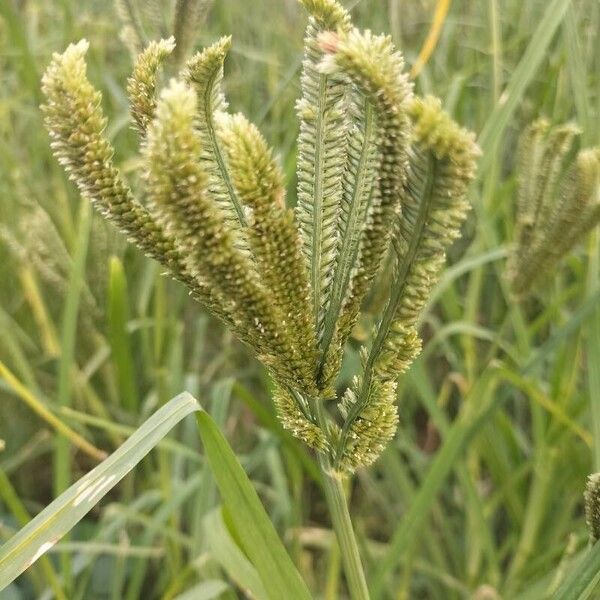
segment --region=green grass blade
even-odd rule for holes
[[[579,563],[574,568],[558,590],[553,596],[553,600],[586,600],[594,590],[592,583],[597,579],[600,572],[600,542],[597,542],[583,557]]]
[[[11,512],[19,525],[24,526],[31,519],[25,507],[4,471],[0,467],[0,498]],[[45,578],[49,583],[57,600],[68,600],[62,588],[52,563],[46,556],[42,556],[40,562],[40,566]],[[38,589],[38,593],[42,590]]]
[[[75,359],[75,347],[81,294],[84,283],[85,267],[92,221],[92,209],[88,202],[83,202],[80,206],[80,217],[74,251],[73,260],[66,292],[61,329],[61,352],[58,367],[58,382],[57,405],[61,407],[70,406],[72,397],[72,372]],[[56,440],[54,483],[54,494],[61,494],[70,484],[71,472],[70,441],[61,434]]]
[[[562,21],[571,0],[553,0],[547,8],[535,31],[529,44],[499,101],[487,120],[479,137],[478,142],[482,150],[482,157],[479,164],[480,175],[489,167],[494,156],[493,149],[505,130],[526,89],[536,72],[541,62],[547,55],[547,51],[555,33]]]
[[[129,315],[127,284],[121,261],[116,257],[112,257],[110,263],[107,319],[109,339],[114,363],[117,371],[119,386],[119,396],[122,400],[124,408],[130,412],[135,412],[138,406],[138,401],[133,356],[127,326]]]
[[[225,525],[221,512],[218,508],[207,514],[203,521],[204,531],[212,557],[216,560],[232,581],[236,583],[251,598],[261,599],[267,596],[265,589],[256,570],[238,546]]]
[[[310,599],[311,595],[283,545],[247,475],[239,463],[229,445],[209,415],[203,412],[197,415],[197,420],[206,455],[214,474],[222,499],[246,553],[258,572],[270,600],[283,600]]]
[[[151,417],[118,449],[108,458],[62,494],[5,544],[0,549],[0,591],[6,587],[50,548],[85,516],[107,492],[111,490],[122,478],[138,464],[179,421],[192,412],[201,410],[200,405],[191,395],[184,393],[171,400]]]
[[[504,259],[508,256],[508,249],[503,247],[498,247],[487,252],[470,257],[466,257],[454,265],[447,267],[441,275],[436,285],[431,292],[429,299],[421,314],[420,321],[422,322],[431,309],[447,289],[452,286],[459,277],[476,269],[488,263],[497,261]]]
[[[0,3],[0,16],[5,20],[6,26],[4,30],[8,36],[12,48],[20,54],[18,63],[23,86],[27,88],[35,100],[36,104],[40,101],[39,76],[38,69],[35,57],[31,49],[26,27],[26,21],[19,14],[16,9],[15,4],[12,0],[8,0]]]
[[[420,528],[427,517],[440,489],[450,472],[454,469],[463,450],[493,412],[499,401],[499,395],[491,393],[496,378],[495,369],[489,369],[477,382],[465,402],[463,412],[451,426],[419,489],[410,506],[393,535],[386,555],[378,564],[369,582],[371,597],[375,600],[383,597],[387,577],[405,556],[410,545],[418,541]]]
[[[578,125],[582,128],[582,140],[584,147],[594,142],[595,126],[592,115],[592,110],[589,100],[589,90],[587,82],[588,75],[586,71],[588,66],[582,49],[577,26],[577,10],[571,5],[567,13],[564,24],[565,48],[569,75],[573,93],[573,100],[576,108]]]
[[[82,290],[85,282],[86,260],[88,253],[92,221],[92,211],[90,203],[84,202],[80,204],[78,225],[72,260],[64,302],[61,325],[60,354],[58,365],[58,387],[56,404],[60,407],[67,407],[72,404],[73,368],[76,358],[76,342]],[[58,495],[65,491],[71,482],[72,461],[70,440],[66,437],[60,434],[55,441],[54,466],[54,494]],[[69,554],[62,554],[60,558],[61,562],[61,569],[66,589],[70,589],[72,581],[72,571]]]
[[[230,588],[225,582],[218,580],[209,580],[201,583],[188,590],[184,593],[176,597],[175,600],[213,600],[222,597],[222,594]]]

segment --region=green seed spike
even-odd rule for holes
[[[202,168],[208,175],[208,182],[210,194],[219,205],[237,239],[235,244],[245,248],[246,244],[242,228],[247,224],[245,212],[231,179],[225,155],[219,142],[216,130],[216,120],[219,113],[227,110],[227,103],[222,90],[223,66],[226,55],[231,45],[231,37],[223,37],[211,46],[196,54],[187,62],[184,71],[184,77],[194,90],[197,98],[197,106],[195,122],[201,141],[201,156]]]
[[[380,321],[374,332],[374,339],[369,351],[363,350],[364,372],[362,378],[355,380],[349,397],[353,400],[345,409],[345,420],[339,442],[337,459],[340,465],[347,460],[356,422],[373,413],[372,403],[380,398],[379,387],[386,381],[394,382],[411,364],[421,347],[416,327],[419,314],[427,300],[445,259],[445,250],[457,236],[469,207],[465,199],[467,188],[475,173],[475,161],[479,153],[472,134],[457,126],[442,109],[439,100],[429,97],[412,101],[408,110],[413,122],[410,166],[402,194],[402,213],[392,242],[397,256],[390,296]]]
[[[396,397],[396,381],[381,382],[377,380],[371,387],[367,404],[352,421],[347,433],[346,442],[336,464],[337,468],[342,472],[354,472],[357,468],[370,466],[378,457],[395,434],[398,422],[397,408],[395,403]],[[348,418],[354,409],[358,398],[355,391],[361,388],[361,382],[357,377],[351,387],[347,389],[340,404],[340,410],[344,418]]]
[[[394,379],[406,369],[421,349],[416,333],[417,320],[444,263],[446,250],[460,234],[460,228],[470,207],[465,198],[468,186],[475,175],[475,166],[479,151],[470,132],[458,127],[442,109],[438,98],[415,99],[409,108],[414,125],[409,174],[403,193],[402,212],[397,233],[393,239],[397,257],[390,299],[378,328],[369,359],[380,377]]]
[[[574,141],[579,131],[574,125],[569,124],[552,127],[547,120],[541,119],[532,124],[521,137],[518,164],[519,170],[515,244],[507,265],[507,274],[513,294],[518,298],[526,296],[540,281],[544,273],[551,272],[560,259],[600,221],[600,149],[595,148],[579,150],[570,164],[568,158],[572,153]]]
[[[561,219],[555,218],[552,223],[553,229],[548,236],[552,239],[559,239],[559,234],[562,223],[572,224],[569,230],[569,235],[562,236],[562,241],[554,246],[557,260],[569,250],[600,221],[600,148],[580,150],[574,163],[567,173],[560,194],[565,200],[565,216]]]
[[[298,201],[296,209],[306,262],[310,272],[313,317],[319,340],[322,336],[324,315],[330,299],[332,278],[332,269],[335,262],[337,239],[337,224],[342,192],[342,176],[345,160],[345,143],[347,124],[345,109],[345,98],[347,87],[343,78],[330,76],[320,71],[318,67],[323,55],[318,40],[319,33],[329,29],[349,29],[349,16],[339,3],[332,0],[307,0],[302,3],[311,15],[305,36],[305,52],[302,66],[301,87],[302,95],[297,104],[297,111],[300,122],[297,168],[298,178]]]
[[[301,440],[313,449],[323,452],[328,450],[329,444],[326,436],[320,427],[317,425],[309,414],[306,406],[302,405],[300,400],[288,390],[276,385],[273,395],[273,400],[277,413],[278,417],[284,428],[291,432],[295,437]]]
[[[256,261],[259,275],[265,286],[271,292],[273,302],[283,316],[288,331],[304,354],[308,369],[307,378],[315,378],[317,351],[315,333],[309,307],[309,285],[293,211],[285,207],[283,176],[265,140],[256,127],[240,114],[231,116],[221,112],[218,122],[218,135],[227,156],[233,183],[242,202],[249,214],[249,238],[252,254]]]
[[[138,58],[128,85],[134,124],[141,135],[145,205],[137,200],[113,163],[113,149],[103,134],[107,124],[100,107],[101,97],[86,78],[85,42],[71,46],[61,55],[55,55],[43,78],[45,122],[51,134],[53,151],[83,195],[145,252],[158,261],[258,354],[275,381],[275,407],[283,426],[317,452],[329,472],[342,476],[374,462],[397,428],[396,381],[420,350],[417,321],[444,261],[446,249],[456,237],[468,207],[464,197],[479,153],[471,134],[460,128],[442,111],[439,100],[414,98],[402,57],[389,38],[353,29],[347,12],[336,0],[303,0],[309,15],[299,103],[298,204],[295,213],[285,207],[285,183],[273,153],[256,127],[240,114],[229,115],[222,89],[223,65],[231,40],[224,38],[190,58],[180,76],[159,93],[159,69],[174,48],[172,39],[149,44]],[[553,252],[560,252],[600,218],[598,186],[600,156],[597,150],[581,151],[564,179],[561,165],[574,133],[568,127],[547,138],[545,126],[539,126],[528,142],[538,170],[535,180],[524,182],[520,205],[532,226],[519,237],[531,246],[531,264],[537,264],[538,222],[552,239],[567,222],[569,234],[555,242]],[[361,351],[363,370],[342,395],[336,422],[324,401],[337,396],[335,388],[346,341],[359,315],[361,304],[385,258],[393,269],[389,300],[370,340]],[[538,190],[560,194],[561,205],[541,201]],[[546,154],[548,138],[557,149],[557,155]]]
[[[327,54],[320,66],[321,71],[333,73],[342,72],[352,83],[355,97],[364,109],[354,116],[364,133],[360,135],[352,131],[345,176],[342,217],[339,222],[341,242],[334,286],[335,291],[326,323],[324,338],[325,357],[322,375],[323,382],[328,385],[338,372],[345,342],[358,316],[362,301],[386,253],[394,221],[400,209],[401,193],[407,170],[407,153],[410,125],[407,108],[412,96],[412,88],[405,73],[403,58],[387,36],[376,36],[368,31],[363,33],[355,29],[345,34],[324,33],[320,38],[320,44]],[[378,174],[375,182],[374,169]]]
[[[88,42],[83,40],[78,43],[70,45],[63,54],[55,54],[42,79],[42,90],[47,99],[42,108],[46,125],[51,137],[51,146],[54,154],[84,198],[93,203],[100,213],[113,222],[135,244],[144,252],[161,263],[172,276],[188,285],[197,298],[208,304],[212,303],[211,294],[187,270],[182,256],[175,246],[173,241],[151,216],[145,207],[137,201],[113,164],[113,148],[103,134],[107,123],[100,106],[101,94],[91,85],[86,76],[85,54],[88,48]]]
[[[236,331],[251,344],[266,365],[271,368],[277,380],[302,390],[312,391],[312,380],[307,378],[304,359],[292,342],[291,337],[282,329],[283,317],[271,301],[266,289],[262,286],[248,258],[234,244],[234,237],[219,206],[212,201],[208,184],[208,177],[202,168],[200,136],[194,126],[196,111],[196,99],[193,91],[182,82],[173,81],[162,93],[156,112],[156,118],[150,126],[145,150],[148,190],[150,200],[161,223],[168,228],[186,249],[186,265],[225,301],[226,313],[232,315]]]
[[[149,122],[153,119],[156,106],[156,98],[157,78],[161,66],[174,49],[175,45],[173,36],[169,39],[156,42],[151,42],[135,61],[133,72],[127,83],[127,92],[130,102],[132,115],[135,128],[143,139]]]
[[[567,124],[557,127],[550,131],[546,144],[547,148],[552,148],[553,152],[545,152],[538,179],[538,187],[535,198],[535,217],[533,225],[534,232],[538,232],[544,223],[548,223],[554,211],[553,199],[558,192],[559,180],[564,171],[565,158],[571,149],[575,138],[581,132],[572,124]]]
[[[590,534],[591,541],[594,543],[600,539],[600,473],[595,473],[588,476],[587,481],[586,490],[584,494],[585,504],[585,512],[586,520]]]
[[[317,28],[323,30],[331,30],[335,31],[339,28],[346,31],[350,25],[350,16],[344,7],[336,0],[299,0],[310,16]]]
[[[518,177],[519,181],[517,202],[518,208],[518,216],[516,224],[518,243],[523,246],[529,244],[533,231],[535,219],[537,190],[540,168],[544,157],[545,143],[545,137],[549,128],[549,122],[544,119],[540,119],[533,123],[519,141],[518,158]]]

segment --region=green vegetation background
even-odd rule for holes
[[[424,320],[425,351],[402,382],[399,395],[401,424],[396,440],[372,470],[359,473],[352,490],[352,509],[369,573],[394,539],[389,598],[541,598],[558,583],[566,563],[588,543],[581,503],[586,474],[600,468],[600,282],[597,233],[580,245],[536,296],[519,306],[510,300],[502,274],[514,223],[516,140],[525,125],[542,114],[557,122],[573,119],[583,128],[583,145],[600,142],[600,3],[594,0],[454,0],[434,54],[415,83],[418,93],[436,93],[455,119],[477,132],[484,154],[479,178],[472,191],[473,211]],[[0,542],[27,516],[36,513],[67,483],[93,467],[93,459],[74,451],[72,465],[54,459],[56,432],[33,412],[36,400],[98,447],[110,451],[157,407],[185,388],[208,407],[230,439],[308,583],[332,599],[346,596],[313,459],[283,432],[274,420],[265,373],[249,353],[187,297],[184,288],[161,277],[157,266],[134,251],[97,214],[91,217],[52,157],[38,107],[40,77],[52,53],[83,36],[90,41],[89,76],[104,93],[103,105],[110,118],[109,133],[125,172],[133,170],[136,149],[123,88],[131,64],[112,2],[95,0],[0,0],[0,441]],[[70,570],[51,553],[57,572],[70,579],[69,598],[173,598],[204,579],[236,577],[214,519],[219,496],[200,455],[191,419],[101,503],[61,546],[74,552]],[[226,65],[226,89],[232,110],[244,112],[277,148],[289,180],[289,202],[294,204],[295,113],[305,16],[293,0],[217,0],[197,35],[197,46],[233,33],[233,48]],[[426,36],[435,10],[434,0],[359,0],[351,11],[356,25],[390,33],[412,65]],[[43,569],[35,568],[7,592],[6,598],[40,597],[47,584]],[[345,373],[351,373],[355,354],[350,350]],[[220,597],[237,598],[233,586]]]

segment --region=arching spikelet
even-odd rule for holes
[[[525,295],[587,232],[600,221],[600,149],[585,149],[580,151],[569,168],[565,169],[566,159],[572,149],[578,130],[573,124],[567,124],[552,128],[547,120],[538,120],[530,126],[520,140],[518,194],[515,245],[508,262],[507,273],[512,292],[518,297]]]
[[[290,391],[279,386],[275,386],[273,396],[273,400],[277,413],[278,417],[284,428],[288,430],[297,438],[303,441],[311,448],[324,452],[328,449],[328,442],[324,433],[316,423],[312,420],[306,407],[301,404],[301,400],[293,395]]]
[[[314,379],[316,366],[316,342],[314,326],[311,316],[308,279],[306,267],[301,251],[300,241],[292,210],[285,208],[283,176],[265,140],[256,127],[240,114],[232,116],[221,113],[218,123],[218,135],[227,156],[233,183],[244,206],[248,212],[250,248],[258,266],[258,273],[265,287],[270,291],[273,302],[285,319],[285,325],[297,347],[304,354],[307,367],[307,375]]]
[[[207,189],[207,175],[202,168],[200,135],[194,128],[196,101],[193,91],[181,82],[174,81],[162,93],[157,108],[156,117],[149,128],[145,156],[150,200],[161,222],[186,250],[186,265],[226,302],[225,309],[232,317],[236,331],[252,346],[277,379],[298,389],[312,391],[312,380],[307,378],[305,364],[287,332],[281,329],[282,316],[261,284],[247,256],[235,247],[232,233],[219,206],[214,203]]]
[[[231,37],[223,37],[213,45],[194,55],[187,63],[184,71],[186,80],[195,90],[197,101],[197,116],[195,122],[200,138],[202,167],[208,176],[208,188],[211,195],[218,204],[229,225],[236,233],[236,245],[244,248],[245,242],[242,227],[247,224],[247,219],[229,172],[227,161],[216,134],[216,115],[228,108],[222,89],[223,64],[231,43]]]
[[[544,119],[539,119],[531,125],[521,137],[518,144],[517,162],[520,166],[518,175],[519,183],[518,187],[517,206],[516,234],[520,245],[528,244],[532,235],[536,212],[536,191],[539,180],[538,174],[544,157],[545,139],[550,123]],[[524,165],[528,164],[529,168]]]
[[[568,123],[549,130],[546,143],[546,149],[540,169],[537,174],[537,187],[534,198],[534,212],[535,216],[533,226],[534,233],[550,220],[555,208],[554,201],[557,195],[560,178],[564,174],[565,160],[573,145],[574,139],[580,132],[574,124]]]
[[[367,467],[375,461],[395,434],[398,422],[397,408],[395,404],[396,396],[396,383],[392,381],[383,382],[377,381],[371,386],[368,401],[351,422],[344,437],[345,443],[339,450],[335,466],[342,471],[351,473],[360,467]],[[346,390],[340,406],[341,413],[346,418],[355,410],[361,383],[356,377],[352,386]]]
[[[553,246],[555,256],[552,258],[556,261],[567,252],[600,221],[600,148],[588,148],[580,151],[577,155],[575,162],[568,171],[561,189],[560,196],[563,202],[563,210],[555,213],[551,222],[552,227],[548,236],[550,240],[558,240]],[[566,228],[569,234],[564,235]]]
[[[86,78],[86,66],[84,58],[89,44],[84,40],[76,44],[71,44],[63,54],[55,54],[43,77],[42,88],[47,100],[42,107],[45,117],[45,124],[50,133],[52,150],[72,181],[76,184],[82,196],[93,203],[100,213],[110,220],[127,235],[130,240],[149,256],[163,264],[172,276],[185,283],[202,302],[211,303],[211,294],[186,269],[182,256],[175,247],[173,240],[169,238],[144,207],[137,201],[113,164],[113,148],[103,134],[107,123],[100,106],[101,96]]]
[[[323,30],[331,30],[335,31],[339,28],[346,29],[350,26],[350,18],[348,13],[344,7],[336,0],[299,0],[310,16],[317,28]]]
[[[329,53],[319,67],[324,72],[343,72],[353,84],[353,98],[358,104],[354,110],[354,126],[349,135],[350,148],[345,173],[340,229],[340,244],[329,317],[326,321],[326,341],[332,343],[325,361],[323,375],[325,382],[337,373],[345,341],[355,323],[363,299],[386,252],[394,223],[400,208],[401,191],[406,177],[407,153],[410,125],[407,109],[413,91],[403,70],[404,64],[401,54],[395,50],[390,38],[352,29],[348,34],[325,33],[320,37],[320,44]],[[378,171],[378,182],[374,172]]]
[[[402,214],[394,241],[397,259],[390,297],[379,325],[368,361],[379,377],[395,379],[406,369],[421,348],[415,330],[419,314],[426,302],[444,261],[447,248],[460,234],[460,229],[469,207],[465,197],[468,186],[475,174],[475,164],[479,151],[472,134],[461,128],[443,111],[439,99],[429,98],[413,100],[410,110],[414,125],[409,174],[403,193]]]
[[[586,490],[584,495],[585,503],[585,514],[591,540],[594,543],[600,539],[600,473],[595,473],[588,476],[587,481]]]
[[[579,132],[571,123],[553,129],[548,121],[542,118],[534,122],[519,139],[518,163],[518,192],[516,226],[516,240],[520,248],[524,249],[543,241],[548,220],[554,209],[556,186],[562,171],[565,157],[572,145],[574,136]],[[515,292],[520,285],[517,280],[522,269],[522,258],[514,252],[509,259],[507,270]]]
[[[297,168],[298,180],[298,200],[296,212],[301,234],[304,252],[309,269],[315,325],[320,339],[322,334],[324,314],[330,298],[332,273],[335,257],[337,238],[337,223],[342,191],[341,184],[345,158],[346,118],[345,96],[346,86],[342,78],[321,72],[318,67],[323,55],[318,42],[318,35],[325,30],[349,29],[349,16],[340,4],[333,0],[303,0],[302,4],[306,7],[310,15],[305,37],[305,52],[302,65],[301,88],[302,94],[297,104],[297,111],[300,122]]]
[[[136,59],[132,75],[127,81],[127,89],[134,125],[140,135],[144,137],[149,122],[153,119],[156,106],[156,92],[158,72],[161,66],[174,49],[174,37],[168,39],[150,43],[142,53]]]

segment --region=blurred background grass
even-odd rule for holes
[[[352,509],[369,575],[384,578],[383,591],[388,598],[544,598],[553,590],[587,540],[581,505],[585,476],[600,467],[600,327],[597,236],[585,241],[533,299],[520,306],[509,300],[502,273],[514,223],[516,139],[526,124],[542,114],[554,121],[577,120],[585,146],[599,143],[600,87],[600,4],[595,0],[453,0],[434,53],[416,80],[417,92],[439,94],[448,112],[477,133],[485,155],[471,198],[475,208],[424,319],[425,351],[402,382],[399,394],[401,426],[395,441],[371,471],[359,473],[352,490]],[[0,0],[0,441],[0,541],[95,464],[94,458],[59,439],[43,410],[102,450],[111,451],[160,404],[187,388],[210,410],[230,439],[316,597],[344,598],[346,593],[313,458],[278,427],[269,399],[269,381],[253,357],[189,298],[182,287],[161,277],[159,267],[127,246],[123,238],[82,203],[52,157],[39,110],[39,79],[52,53],[85,36],[90,42],[89,77],[103,92],[103,105],[110,118],[109,133],[126,174],[135,170],[136,137],[130,132],[124,85],[132,58],[119,35],[121,24],[112,3],[98,0]],[[190,598],[242,598],[243,575],[209,471],[204,465],[193,423],[189,420],[93,511],[68,539],[4,593],[3,598],[174,598],[192,588]],[[289,203],[294,204],[295,140],[298,128],[295,111],[305,16],[293,0],[216,0],[197,34],[196,47],[233,33],[233,48],[226,65],[226,88],[232,110],[245,112],[277,149],[289,180]],[[361,0],[350,3],[355,24],[391,34],[412,66],[427,35],[437,4],[434,0]],[[350,374],[356,355],[350,347],[345,373]],[[62,548],[72,560],[58,559]]]

